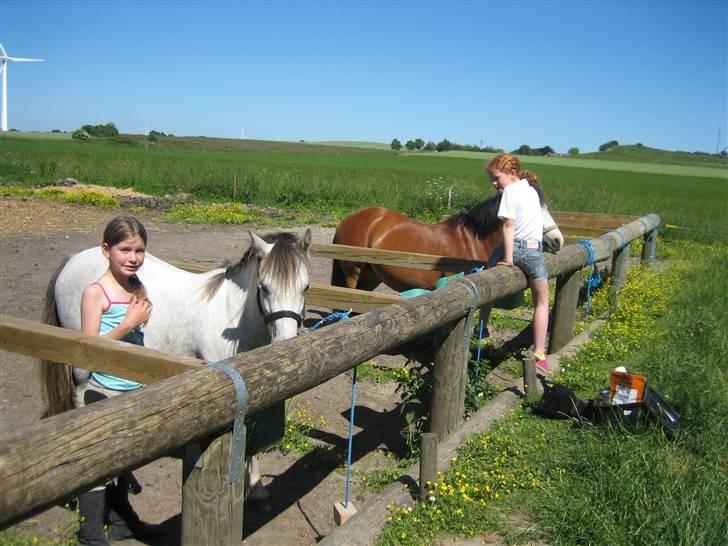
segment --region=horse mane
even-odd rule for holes
[[[445,222],[450,228],[455,229],[461,226],[475,234],[480,239],[484,239],[499,228],[501,221],[497,215],[498,209],[500,205],[502,194],[498,193],[497,194],[483,202],[472,207],[467,210],[454,215],[448,218]]]
[[[269,273],[283,286],[292,284],[298,269],[297,264],[301,261],[307,261],[307,255],[298,245],[299,239],[296,234],[289,232],[280,232],[266,235],[262,237],[267,243],[274,245],[264,265],[264,271]],[[225,270],[211,277],[204,288],[204,294],[207,299],[212,298],[217,292],[224,281],[233,277],[241,272],[253,258],[260,257],[256,247],[251,246],[244,254],[240,260],[232,264],[228,261],[221,265]]]

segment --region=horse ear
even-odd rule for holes
[[[252,230],[248,230],[251,238],[251,248],[254,248],[256,252],[260,255],[265,255],[269,252],[272,245],[270,245],[264,240],[252,231]]]
[[[298,244],[300,249],[308,255],[309,250],[312,240],[312,235],[311,230],[307,228],[306,232]]]

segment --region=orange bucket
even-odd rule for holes
[[[623,404],[641,402],[644,396],[646,378],[640,375],[616,371],[610,371],[610,395],[613,404]]]

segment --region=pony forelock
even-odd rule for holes
[[[274,245],[263,266],[263,273],[271,276],[276,285],[285,286],[291,286],[296,279],[298,271],[298,264],[302,261],[308,266],[308,255],[298,247],[299,238],[296,234],[289,232],[280,232],[266,235],[262,237],[267,243]],[[230,279],[244,270],[252,260],[260,258],[260,252],[252,245],[239,261],[232,264],[226,263],[222,265],[225,270],[211,277],[204,289],[205,297],[209,299],[213,297],[226,279]]]

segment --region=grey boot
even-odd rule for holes
[[[106,490],[99,490],[97,491],[91,491],[81,494],[78,498],[79,511],[82,519],[78,533],[79,544],[89,546],[110,546],[105,533],[104,524],[104,516],[106,500]]]

